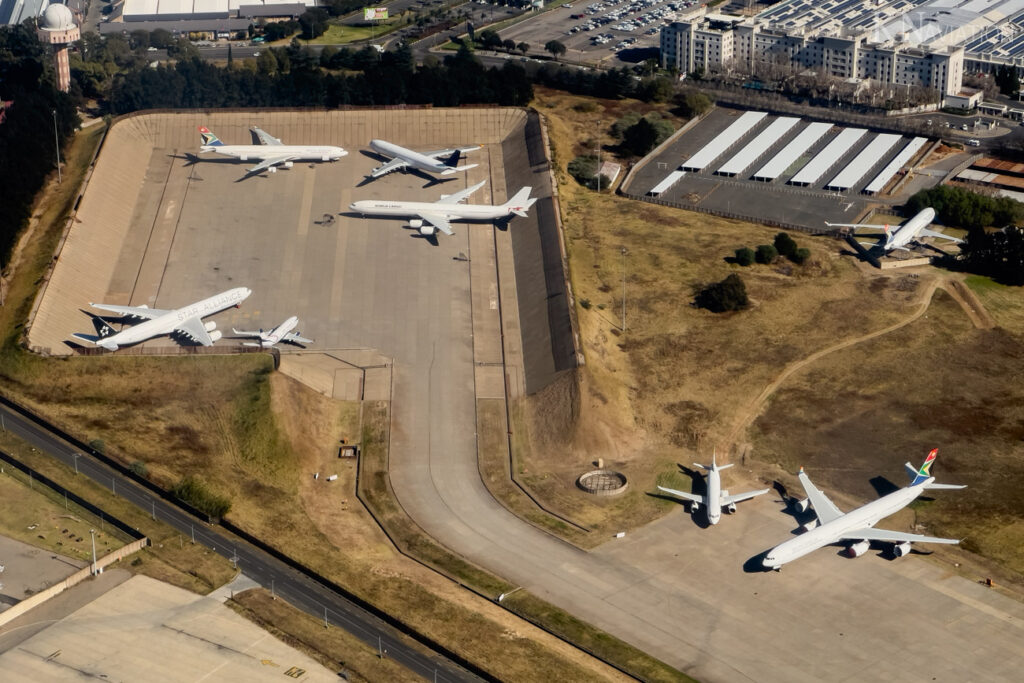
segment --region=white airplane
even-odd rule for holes
[[[247,174],[255,174],[267,169],[270,173],[276,172],[278,164],[289,169],[295,160],[324,161],[334,161],[346,155],[346,151],[340,147],[328,146],[283,145],[281,141],[258,128],[252,128],[261,141],[261,145],[226,145],[205,126],[200,126],[201,141],[200,152],[211,152],[237,158],[243,161],[251,160],[260,160],[259,164],[247,170]]]
[[[214,321],[204,323],[201,319],[232,307],[238,306],[253,293],[247,287],[237,287],[185,307],[173,310],[152,309],[144,305],[139,307],[89,303],[93,307],[144,321],[115,333],[106,321],[97,316],[97,335],[71,334],[77,339],[114,351],[121,347],[145,341],[153,337],[164,335],[182,335],[203,346],[210,346],[222,336]]]
[[[297,316],[291,316],[278,326],[266,332],[262,328],[257,331],[249,331],[232,328],[234,335],[259,338],[260,342],[242,342],[246,346],[255,346],[267,348],[272,347],[280,342],[299,344],[312,344],[314,340],[302,337],[298,332],[292,332],[299,322]]]
[[[350,210],[365,215],[377,216],[418,217],[410,220],[410,226],[418,230],[423,236],[432,236],[438,230],[448,235],[454,234],[450,224],[452,220],[473,221],[493,221],[513,214],[525,217],[527,211],[535,202],[537,198],[528,198],[532,188],[524,187],[505,203],[497,206],[487,205],[460,204],[467,198],[486,183],[486,180],[451,195],[444,195],[436,202],[391,201],[387,200],[362,200],[354,202],[349,206]]]
[[[936,214],[933,208],[929,207],[921,211],[904,223],[891,230],[889,225],[880,226],[871,224],[859,224],[825,223],[830,227],[844,227],[878,229],[883,229],[885,233],[885,239],[875,244],[860,243],[869,248],[879,246],[887,252],[896,249],[908,251],[907,245],[911,243],[919,243],[925,237],[941,238],[957,243],[963,243],[960,239],[927,229],[934,220]]]
[[[709,524],[716,525],[720,520],[723,507],[731,514],[736,511],[736,503],[767,493],[769,488],[732,495],[726,490],[721,490],[721,478],[719,472],[734,465],[728,464],[718,467],[714,454],[711,467],[697,463],[693,463],[696,467],[707,470],[707,494],[703,496],[658,486],[659,490],[687,500],[691,502],[691,513],[696,515],[701,505],[705,506]]]
[[[878,521],[907,506],[927,489],[962,489],[964,485],[936,484],[929,471],[937,456],[937,449],[933,449],[928,455],[923,465],[917,470],[908,462],[905,466],[912,477],[911,484],[847,513],[843,513],[813,484],[801,468],[799,478],[809,498],[796,503],[796,510],[806,511],[809,502],[818,518],[804,525],[805,533],[786,541],[769,551],[763,561],[764,567],[779,570],[782,565],[827,545],[840,542],[851,542],[847,553],[853,558],[868,552],[871,541],[894,542],[894,555],[901,557],[909,553],[913,542],[957,544],[960,540],[940,538],[872,528]]]
[[[462,154],[478,150],[480,146],[446,149],[420,153],[383,140],[375,139],[370,141],[370,147],[377,153],[391,158],[391,160],[371,170],[371,177],[376,178],[397,170],[404,170],[410,167],[427,172],[448,175],[469,170],[478,166],[477,164],[457,166]]]

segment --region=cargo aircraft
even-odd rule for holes
[[[266,332],[262,328],[257,331],[250,331],[233,329],[233,333],[237,336],[259,338],[258,342],[244,342],[242,345],[267,348],[272,347],[281,342],[296,344],[312,344],[314,340],[303,337],[297,332],[292,331],[298,324],[297,316],[291,316],[278,326]]]
[[[146,306],[127,306],[91,303],[92,307],[116,313],[123,317],[143,321],[115,333],[107,321],[98,316],[94,317],[97,335],[71,334],[75,338],[112,351],[121,347],[143,342],[153,337],[166,335],[183,337],[203,346],[210,346],[223,335],[216,327],[216,322],[205,322],[201,319],[232,307],[237,307],[253,293],[247,287],[237,287],[181,308],[172,310],[153,309]]]
[[[657,488],[666,493],[682,498],[691,502],[691,513],[696,514],[702,504],[706,509],[707,519],[711,525],[717,524],[720,520],[723,508],[727,510],[730,514],[736,512],[736,503],[767,493],[769,488],[732,495],[726,490],[721,490],[721,480],[720,471],[732,466],[732,464],[718,466],[714,454],[711,467],[694,462],[695,466],[707,471],[707,492],[704,496],[658,486]]]
[[[530,198],[531,187],[524,187],[505,203],[497,206],[485,205],[460,204],[485,184],[487,180],[450,195],[444,195],[436,202],[425,202],[382,200],[362,200],[354,202],[349,206],[350,210],[366,216],[403,217],[414,217],[409,222],[411,227],[418,230],[421,235],[433,237],[438,229],[449,236],[454,234],[450,223],[455,220],[466,221],[492,221],[505,218],[512,215],[527,216],[527,210],[536,202],[536,198]]]
[[[291,169],[294,161],[334,161],[346,155],[346,151],[340,147],[332,146],[285,145],[278,139],[255,127],[251,129],[262,142],[258,145],[226,145],[205,126],[200,126],[201,141],[200,152],[211,152],[237,158],[242,161],[259,160],[259,164],[247,170],[247,175],[257,174],[265,170],[275,173],[278,165]]]
[[[955,243],[963,243],[960,239],[935,231],[929,230],[928,226],[934,221],[936,214],[933,208],[929,207],[924,209],[907,221],[893,228],[888,225],[880,226],[872,224],[860,224],[824,223],[830,227],[843,227],[884,230],[884,238],[875,243],[860,243],[864,246],[870,248],[879,247],[887,252],[897,249],[910,252],[907,245],[911,243],[920,244],[922,239],[926,237],[939,238],[949,240]]]
[[[445,149],[420,153],[380,139],[374,139],[369,143],[374,152],[390,158],[389,161],[371,170],[371,177],[375,179],[397,170],[405,171],[410,168],[440,175],[451,175],[455,173],[467,171],[479,165],[473,164],[458,166],[459,160],[463,154],[480,149],[480,145],[468,147]]]
[[[844,513],[813,484],[801,468],[799,478],[809,498],[796,502],[795,509],[803,513],[811,505],[817,518],[803,526],[804,533],[777,546],[768,552],[763,561],[764,568],[779,570],[784,565],[824,546],[840,542],[849,543],[847,553],[854,558],[868,551],[871,541],[894,542],[894,556],[901,557],[909,553],[913,542],[957,544],[960,540],[940,538],[872,528],[878,521],[906,507],[926,490],[939,489],[962,489],[964,485],[937,484],[929,472],[937,456],[937,449],[933,449],[917,471],[908,461],[905,466],[912,479],[910,485],[882,497],[848,513]]]

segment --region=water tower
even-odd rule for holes
[[[68,7],[62,4],[53,3],[47,6],[40,19],[37,34],[39,39],[43,42],[54,46],[55,68],[57,79],[57,88],[63,92],[68,92],[70,84],[70,73],[68,55],[68,45],[80,39],[80,29],[75,23],[72,13]]]

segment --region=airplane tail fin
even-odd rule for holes
[[[937,456],[938,448],[931,450],[920,468],[915,471],[911,486],[915,486],[924,482],[931,477],[930,473],[930,469],[934,462]]]
[[[459,161],[461,157],[461,151],[457,149],[442,163],[448,166],[453,168],[457,166]]]
[[[109,341],[105,341],[104,337],[96,335],[90,335],[77,333],[73,333],[71,336],[81,341],[88,342],[96,346],[102,347],[111,351],[115,351],[119,348],[117,344],[110,343]]]
[[[223,146],[223,142],[205,126],[199,126],[198,130],[199,130],[201,138],[201,146],[206,147],[212,147]]]
[[[528,186],[522,188],[504,204],[504,208],[511,213],[523,217],[527,216],[527,210],[538,200],[529,197],[532,188]]]

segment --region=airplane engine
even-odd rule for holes
[[[870,547],[870,541],[865,540],[849,545],[847,552],[849,557],[858,557],[866,553]]]
[[[429,223],[425,223],[422,219],[411,219],[409,222],[410,226],[418,231],[422,235],[427,236],[434,235],[436,231],[435,227]]]
[[[293,162],[291,161],[286,161],[281,165],[285,168],[290,169],[293,167]]]
[[[207,331],[210,332],[216,329],[216,322],[212,321],[204,322],[204,326]]]
[[[731,503],[727,505],[725,509],[728,514],[732,514],[736,512],[737,508],[735,503]]]
[[[215,342],[222,338],[222,332],[218,330],[214,330],[210,332],[210,336],[211,340]]]
[[[267,171],[270,173],[275,173],[278,171],[277,170],[276,166],[272,166],[267,169]]]
[[[908,555],[911,551],[911,542],[903,542],[895,544],[894,549],[894,555],[897,557],[902,557]]]
[[[690,513],[692,514],[696,514],[700,511],[700,507],[699,503],[694,502],[690,502]]]
[[[805,498],[806,499],[793,499],[791,505],[795,511],[801,513],[806,512],[809,506],[809,500]]]
[[[812,530],[818,526],[818,519],[813,520],[809,521],[801,526],[801,529],[804,533]]]

